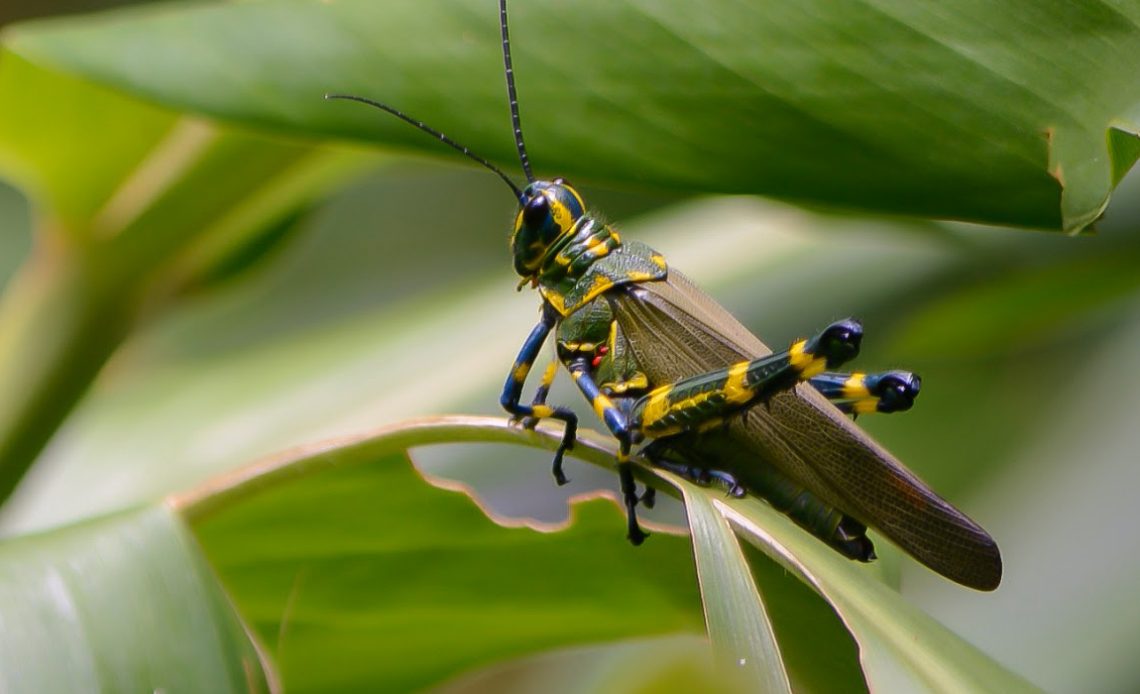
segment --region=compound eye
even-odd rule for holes
[[[527,201],[523,210],[523,220],[527,228],[536,229],[541,229],[545,224],[546,220],[550,213],[549,203],[544,195],[539,194]]]

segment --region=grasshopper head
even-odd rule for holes
[[[534,181],[526,187],[520,199],[520,208],[515,221],[511,242],[515,271],[524,278],[533,278],[540,272],[549,251],[556,241],[569,233],[584,214],[585,206],[579,193],[565,180],[558,178],[551,181]]]

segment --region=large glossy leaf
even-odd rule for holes
[[[619,516],[591,505],[577,507],[569,529],[551,537],[524,528],[498,529],[465,500],[424,487],[400,451],[408,447],[448,441],[527,441],[552,450],[558,434],[527,432],[494,419],[437,418],[393,426],[366,437],[303,449],[220,478],[174,501],[187,515],[243,613],[255,625],[292,689],[363,687],[408,688],[455,676],[458,672],[549,647],[694,628],[694,572],[676,542],[658,530],[643,551],[632,551],[621,537]],[[747,658],[775,656],[769,637],[765,646],[739,624],[763,628],[764,618],[752,619],[762,609],[742,552],[720,553],[721,568],[707,564],[710,547],[736,547],[732,537],[707,538],[727,518],[748,538],[824,596],[847,625],[858,644],[869,685],[893,691],[936,690],[1030,691],[1031,687],[903,601],[856,564],[846,561],[764,504],[754,500],[726,505],[720,491],[696,487],[665,473],[652,473],[685,490],[702,539],[696,553],[707,622],[723,654],[730,653],[746,682],[766,682]],[[585,438],[576,449],[583,458],[610,468],[613,452]],[[316,680],[317,662],[332,669]],[[614,614],[601,606],[610,600],[621,608]]]
[[[374,437],[298,451],[209,484],[176,502],[188,515],[205,550],[239,608],[263,640],[289,691],[369,690],[407,691],[449,679],[466,670],[556,647],[676,632],[700,632],[701,616],[686,540],[658,531],[645,552],[632,552],[622,536],[619,512],[610,503],[577,504],[569,529],[552,535],[554,528],[498,527],[465,496],[433,488],[415,473],[402,449],[410,445],[459,440],[498,441],[540,437],[498,424],[444,420],[388,429]]]
[[[687,5],[657,0],[584,0],[572,6],[521,1],[511,7],[516,67],[533,158],[542,169],[574,177],[696,190],[756,192],[835,206],[1077,230],[1098,218],[1116,181],[1134,163],[1140,87],[1136,86],[1140,7],[1133,1],[1105,4],[910,1],[759,3],[727,0]],[[19,53],[181,108],[248,123],[438,149],[427,137],[359,105],[322,102],[325,92],[353,93],[393,103],[508,165],[514,159],[505,112],[495,4],[490,0],[400,2],[287,0],[200,6],[178,5],[20,31],[10,41]]]
[[[48,533],[6,542],[0,547],[0,689],[11,692],[146,691],[256,692],[269,690],[257,652],[194,541],[176,516],[163,506],[129,511]]]

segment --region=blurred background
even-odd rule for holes
[[[1055,691],[1131,691],[1140,684],[1139,640],[1140,512],[1132,491],[1140,487],[1140,271],[1140,178],[1124,180],[1095,233],[1074,238],[1051,233],[837,214],[749,197],[700,196],[574,183],[627,234],[655,246],[770,344],[780,346],[841,316],[858,316],[867,328],[859,369],[906,368],[923,376],[923,392],[913,412],[859,421],[938,491],[982,524],[1002,546],[1007,574],[999,591],[984,596],[947,583],[884,546],[882,563],[901,574],[902,593],[961,635],[1036,684]],[[222,268],[189,288],[117,350],[0,516],[0,530],[11,536],[161,496],[289,446],[421,415],[455,413],[499,414],[498,390],[518,347],[537,316],[537,295],[515,292],[506,242],[514,203],[494,177],[448,158],[362,155],[362,172],[277,224]],[[572,484],[560,490],[551,483],[547,458],[530,450],[503,447],[500,464],[474,466],[464,450],[417,450],[415,460],[430,475],[463,480],[503,514],[561,521],[569,494],[616,487],[614,476],[587,465],[569,463]],[[0,287],[9,285],[33,250],[34,214],[21,191],[0,183]],[[0,24],[35,15],[95,9],[123,2],[9,2],[0,9]],[[676,505],[664,504],[654,518],[675,524],[683,519]],[[564,381],[550,401],[580,404]]]

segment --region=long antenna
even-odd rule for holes
[[[466,147],[439,131],[423,123],[388,105],[367,98],[350,95],[338,94],[326,94],[324,98],[332,100],[345,100],[359,102],[376,108],[386,112],[433,136],[442,142],[495,173],[510,187],[520,201],[525,199],[522,191],[504,172],[485,159],[473,153]],[[530,177],[529,167],[526,167],[524,157],[524,168],[527,172],[529,181],[534,179]],[[519,147],[523,147],[519,139]]]
[[[521,165],[528,182],[532,183],[536,180],[531,169],[523,138],[514,75],[511,58],[508,28],[506,0],[500,0],[500,19],[503,53],[510,108],[515,140]]]

